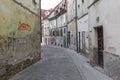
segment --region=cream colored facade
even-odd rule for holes
[[[38,12],[38,7],[35,6],[31,4],[28,6],[26,4],[22,4],[23,2],[30,4],[28,3],[32,3],[32,1],[22,0],[0,0],[0,61],[1,65],[0,68],[1,70],[3,65],[5,69],[6,67],[6,65],[16,65],[27,60],[35,62],[36,61],[40,59],[40,34],[39,36],[40,31],[39,27],[38,16],[36,15]],[[28,9],[32,7],[29,7],[30,5],[34,8],[33,12],[31,8],[31,10]],[[22,2],[20,2],[17,1],[21,1]],[[3,73],[6,71],[2,70],[4,71]],[[18,4],[19,3],[21,3],[21,4]],[[0,73],[2,73],[1,71]],[[34,13],[31,13],[32,12]]]
[[[78,26],[78,46],[79,50],[78,48],[79,52],[82,52],[85,56],[89,58],[90,54],[89,53],[89,47],[88,32],[88,17],[89,19],[88,14],[88,5],[89,7],[88,3],[89,5],[89,0],[77,0],[77,14],[78,18],[77,22]]]
[[[79,51],[83,53],[85,56],[89,58],[90,56],[89,49],[89,45],[88,32],[88,15],[85,15],[85,16],[79,19],[78,20],[78,43]]]
[[[120,36],[119,38],[120,30],[120,14],[119,16],[120,10],[119,11],[120,7],[120,1],[118,0],[99,0],[92,5],[91,4],[95,1],[91,0],[90,0],[90,4],[91,6],[89,8],[89,31],[90,49],[91,57],[93,60],[93,62],[98,64],[100,64],[98,63],[102,61],[103,63],[103,67],[110,75],[111,76],[116,80],[120,80],[119,70],[120,62]],[[99,60],[99,50],[100,46],[103,46],[102,53],[103,51],[103,61],[101,60]],[[103,34],[103,38],[99,38],[98,39],[98,34],[100,30],[98,29],[102,28],[103,30],[103,32],[100,32]],[[99,39],[100,41],[102,39],[102,41],[101,45],[97,45],[99,44]]]
[[[50,43],[50,23],[48,19],[44,19],[43,22],[43,30],[42,43],[41,45],[49,45]]]
[[[76,22],[78,20],[74,19],[76,18],[76,1],[74,0],[67,0],[67,17],[68,29],[68,33],[66,34],[68,34],[67,38],[68,36],[67,42],[68,40],[68,47],[72,49],[77,51],[77,46],[76,37],[77,39],[76,34],[76,25],[77,27]]]

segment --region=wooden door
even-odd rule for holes
[[[99,27],[98,29],[97,27],[98,35],[98,62],[99,66],[103,67],[104,66],[103,63],[103,49],[104,51],[103,40],[104,40],[103,37],[103,27]]]

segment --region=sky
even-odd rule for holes
[[[44,9],[49,9],[53,8],[63,0],[41,0],[41,8]]]

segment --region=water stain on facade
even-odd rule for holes
[[[39,16],[37,16],[39,10],[37,6],[35,4],[34,6],[32,1],[25,1],[23,0],[21,3],[20,0],[0,0],[0,17],[1,15],[0,22],[0,77],[1,75],[0,80],[6,80],[7,77],[8,76],[12,74],[14,74],[19,71],[20,71],[30,65],[40,60],[40,52],[41,54],[40,45],[41,41],[40,34],[37,33],[40,33],[39,18]],[[30,8],[29,6],[23,3],[27,3],[32,4]],[[5,75],[6,77],[4,77]],[[19,4],[20,3],[22,4]],[[33,9],[35,10],[32,10]]]

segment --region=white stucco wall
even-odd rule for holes
[[[89,5],[90,5],[96,0],[89,0]]]
[[[80,34],[81,44],[81,49],[82,47],[82,32],[85,31],[85,45],[87,50],[86,50],[88,54],[89,50],[88,52],[89,47],[88,38],[88,15],[87,15],[82,18],[78,20],[78,32],[80,32],[81,36]],[[79,35],[78,36],[79,38]]]
[[[57,27],[56,24],[56,19],[52,20],[51,20],[49,24],[50,25],[50,29],[56,28]]]
[[[81,31],[79,32],[84,31],[88,31],[88,15],[87,15],[82,18],[78,20],[78,31]]]
[[[21,3],[32,11],[36,13],[38,13],[39,4],[39,0],[34,0],[38,3],[35,5],[32,0],[25,0],[27,1],[23,0],[15,0]]]
[[[43,21],[44,29],[44,36],[49,36],[50,32],[49,34],[50,25],[49,27],[49,21],[50,20],[46,19]]]
[[[54,30],[57,26],[56,25],[56,19],[49,21],[48,19],[44,19],[43,22],[43,27],[44,25],[43,30],[44,30],[43,33],[42,41],[42,45],[49,45],[50,43],[50,30]]]
[[[62,15],[57,18],[57,25],[58,27],[62,27],[66,25],[66,13]]]
[[[75,0],[67,0],[67,11],[68,21],[72,21],[70,20],[73,19],[75,16]]]
[[[101,0],[99,1],[89,9],[89,30],[93,32],[89,32],[91,33],[92,40],[92,44],[94,48],[96,46],[94,36],[95,36],[94,29],[93,27],[100,26],[98,25],[103,25],[104,42],[104,50],[111,53],[115,54],[120,55],[120,36],[119,38],[120,30],[120,0]],[[99,17],[100,21],[99,19],[99,23],[96,22],[96,18]]]
[[[78,18],[79,18],[87,13],[88,13],[89,0],[84,0],[84,4],[82,1],[83,0],[77,0],[77,12]]]

